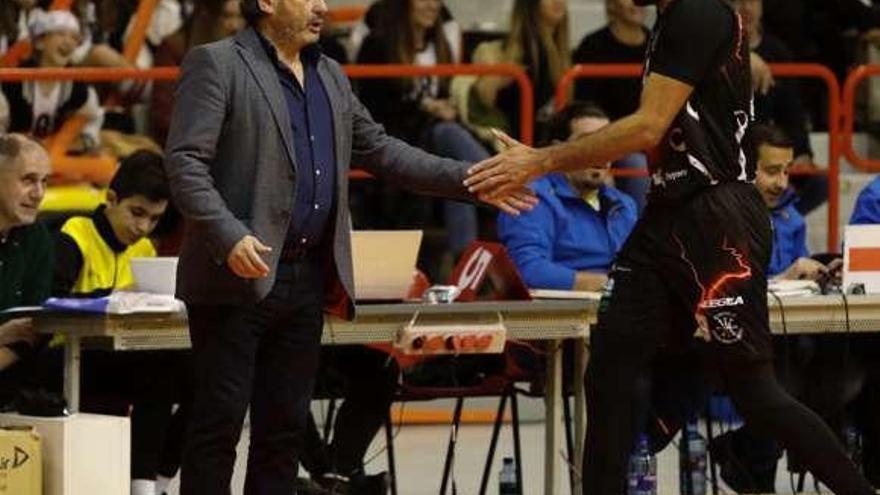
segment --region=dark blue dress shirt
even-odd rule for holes
[[[295,201],[285,244],[311,248],[321,244],[334,204],[335,182],[335,146],[332,109],[326,92],[318,73],[317,64],[320,58],[320,50],[317,45],[309,46],[300,53],[304,69],[304,87],[299,82],[288,67],[281,62],[273,45],[267,39],[260,37],[276,70],[282,89],[291,123],[296,164],[296,180]]]

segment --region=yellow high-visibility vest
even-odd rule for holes
[[[79,247],[83,260],[83,264],[72,292],[76,294],[88,294],[97,290],[114,289],[127,289],[134,285],[134,277],[131,270],[130,259],[137,257],[153,257],[157,254],[154,246],[150,240],[146,238],[142,239],[130,246],[120,253],[115,252],[105,241],[98,231],[92,218],[88,217],[72,217],[64,225],[60,231],[71,237]]]

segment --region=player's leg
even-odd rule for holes
[[[591,333],[590,360],[586,376],[588,424],[583,462],[583,486],[585,495],[619,494],[624,493],[628,455],[634,445],[636,434],[643,429],[650,395],[650,368],[657,344],[658,328],[666,316],[665,287],[655,273],[636,269],[623,264],[611,273],[612,288],[603,300],[598,323]]]

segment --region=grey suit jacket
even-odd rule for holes
[[[256,33],[251,27],[232,38],[194,48],[183,61],[166,149],[166,168],[174,200],[187,222],[180,258],[177,285],[177,296],[190,304],[237,304],[262,300],[272,288],[278,259],[290,223],[297,172],[293,142],[303,136],[294,136],[282,91],[276,72]],[[470,200],[462,181],[468,164],[436,157],[388,136],[352,92],[349,81],[338,64],[323,55],[318,62],[318,71],[331,103],[335,135],[336,176],[335,213],[332,228],[332,256],[335,272],[329,281],[339,283],[327,289],[348,298],[345,304],[351,316],[353,289],[348,192],[348,175],[352,162],[382,179],[416,192]],[[235,243],[250,233],[274,249],[266,258],[273,272],[266,278],[251,280],[240,279],[227,268],[225,261]]]

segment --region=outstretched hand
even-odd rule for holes
[[[538,199],[534,192],[527,188],[523,187],[522,189],[511,191],[498,196],[492,196],[485,194],[477,194],[478,199],[486,203],[494,206],[504,212],[517,217],[522,212],[531,210],[538,204]]]
[[[524,145],[501,131],[493,130],[494,135],[507,147],[504,152],[474,165],[468,171],[468,177],[463,181],[468,190],[487,202],[492,202],[501,198],[508,198],[511,194],[524,192],[526,184],[546,173],[543,166],[547,160],[544,151]]]

